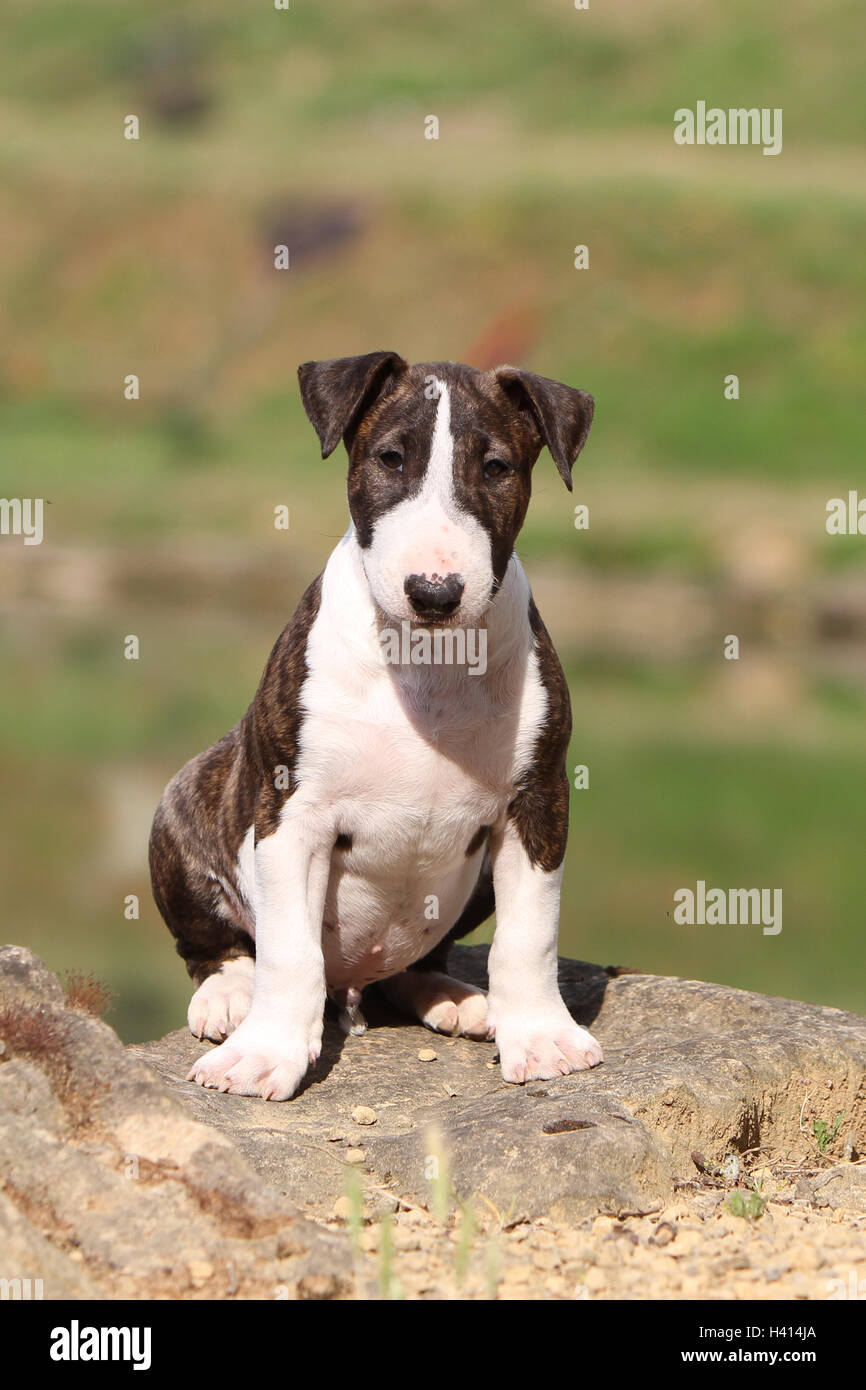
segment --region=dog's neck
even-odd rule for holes
[[[329,630],[340,633],[346,659],[367,666],[381,666],[387,664],[383,655],[383,641],[388,634],[402,634],[401,622],[385,613],[376,604],[365,575],[363,555],[352,525],[331,555],[325,574],[322,596],[322,608],[327,609]],[[495,680],[500,674],[523,666],[532,643],[529,615],[530,591],[528,580],[516,554],[512,554],[502,582],[492,599],[478,628],[483,629],[486,646],[486,670],[483,675],[470,675],[466,668],[458,665],[392,665],[389,672],[397,682],[454,685],[466,680]],[[455,631],[452,623],[437,624],[439,631]],[[411,632],[425,630],[412,625]]]

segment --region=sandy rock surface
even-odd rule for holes
[[[604,1043],[606,1062],[593,1072],[515,1088],[502,1082],[493,1045],[434,1035],[365,999],[369,1031],[347,1038],[329,1021],[322,1060],[298,1098],[282,1105],[205,1091],[184,1079],[203,1046],[183,1029],[153,1043],[125,1048],[109,1027],[68,1002],[57,979],[23,948],[6,947],[0,961],[0,1278],[43,1278],[45,1297],[739,1298],[851,1298],[866,1291],[866,1018],[697,982],[637,975],[563,959],[559,973],[571,1011]],[[473,984],[485,984],[486,947],[454,949],[451,970]]]

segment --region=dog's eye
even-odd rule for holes
[[[399,450],[393,449],[387,449],[380,452],[378,457],[383,466],[392,471],[401,471],[403,464],[403,455]]]
[[[502,476],[509,471],[509,466],[504,460],[495,457],[484,460],[484,477],[490,479],[497,478]]]

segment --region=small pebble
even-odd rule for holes
[[[377,1114],[372,1108],[365,1106],[356,1106],[351,1113],[351,1117],[354,1122],[360,1125],[372,1125],[376,1123],[377,1119]]]
[[[364,1149],[352,1147],[346,1150],[345,1156],[348,1163],[353,1164],[360,1164],[364,1162],[366,1158],[366,1154]]]
[[[654,1233],[650,1238],[651,1243],[660,1247],[664,1247],[674,1240],[677,1234],[677,1228],[673,1223],[665,1221],[661,1221],[657,1226]]]
[[[429,1220],[428,1212],[416,1207],[412,1207],[399,1213],[399,1218],[400,1222],[407,1225],[424,1223]]]
[[[399,1204],[399,1199],[393,1193],[385,1192],[376,1195],[371,1204],[375,1215],[380,1217],[383,1215],[393,1215],[398,1212]]]
[[[214,1273],[213,1267],[208,1261],[193,1260],[188,1263],[188,1269],[191,1281],[196,1287],[200,1287],[208,1281]]]
[[[425,1062],[432,1061],[437,1059],[437,1055],[436,1051],[430,1048],[423,1048],[418,1051],[418,1060]]]
[[[332,1216],[336,1219],[344,1221],[348,1220],[352,1213],[353,1209],[353,1204],[348,1196],[343,1195],[337,1198],[332,1209]]]

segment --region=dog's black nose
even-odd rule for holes
[[[411,575],[406,578],[403,586],[413,609],[418,616],[426,619],[435,618],[442,618],[452,615],[458,608],[464,588],[464,582],[458,574],[451,573],[443,578],[434,574],[431,580],[425,575]]]

